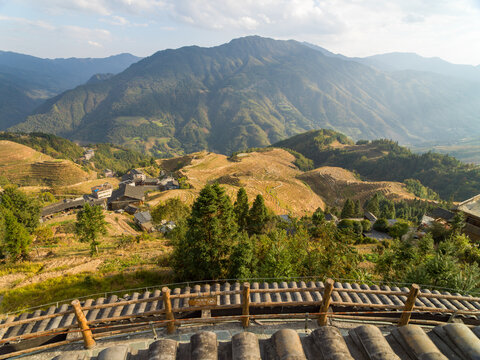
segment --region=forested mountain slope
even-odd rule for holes
[[[419,154],[412,153],[408,148],[400,146],[396,142],[384,139],[369,141],[359,141],[355,143],[344,135],[331,130],[323,129],[300,134],[274,144],[274,146],[291,149],[300,153],[313,161],[316,167],[325,166],[336,166],[355,171],[365,179],[379,181],[398,181],[403,182],[407,179],[416,179],[436,192],[444,199],[461,201],[480,193],[480,167],[463,163],[451,156],[430,152]]]
[[[124,70],[130,65],[141,59],[130,54],[123,54],[102,58],[43,59],[36,57],[12,52],[0,51],[0,131],[16,124],[21,121],[46,99],[87,82],[94,74],[103,73],[118,73]]]
[[[233,151],[256,146],[265,146],[305,130],[327,127],[341,131],[354,138],[391,138],[402,142],[421,143],[426,138],[457,138],[470,134],[479,133],[480,85],[437,75],[409,71],[394,73],[384,73],[359,63],[325,55],[296,41],[278,41],[257,37],[247,37],[234,40],[227,44],[211,48],[190,47],[161,51],[136,63],[120,74],[99,83],[88,84],[66,92],[48,101],[13,130],[47,132],[61,135],[71,139],[122,144],[163,156],[206,149],[228,154]]]

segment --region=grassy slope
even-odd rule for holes
[[[4,297],[0,305],[0,313],[90,294],[162,284],[171,280],[169,269],[161,266],[171,249],[166,240],[161,237],[149,239],[123,247],[118,247],[118,239],[121,234],[135,235],[140,233],[132,227],[132,217],[128,215],[107,213],[108,234],[103,238],[99,247],[100,254],[92,258],[89,254],[89,245],[77,241],[72,233],[75,215],[69,215],[50,220],[45,225],[52,227],[57,244],[47,245],[34,244],[30,261],[13,266],[8,264],[0,266],[0,291]]]
[[[23,145],[10,141],[0,140],[0,176],[4,176],[12,183],[23,185],[67,185],[90,179],[93,175],[86,172],[77,165],[68,160],[57,160]]]

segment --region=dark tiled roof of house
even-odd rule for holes
[[[252,360],[268,359],[291,360],[308,360],[312,359],[337,360],[393,360],[408,359],[431,360],[464,359],[480,359],[480,341],[478,328],[470,329],[464,324],[451,323],[437,326],[429,332],[416,325],[410,325],[394,328],[385,333],[373,325],[362,325],[349,329],[327,326],[319,327],[307,335],[285,327],[275,332],[268,338],[260,338],[254,333],[246,331],[235,334],[228,341],[219,341],[215,331],[202,331],[195,333],[186,341],[181,342],[171,339],[165,338],[145,343],[145,348],[135,348],[126,343],[110,346],[100,351],[97,357],[85,356],[86,351],[69,352],[54,358],[58,360],[83,359],[114,360],[125,359],[138,360],[142,359],[189,360],[215,360],[219,359]]]
[[[123,197],[126,197],[137,200],[144,200],[144,194],[146,190],[143,186],[135,186],[123,184],[122,183],[118,189],[113,191],[110,199],[109,202],[115,201]]]
[[[453,218],[455,214],[452,212],[448,210],[441,208],[437,207],[428,213],[427,215],[435,219],[439,219],[439,218],[449,221]]]
[[[139,212],[134,215],[134,219],[140,224],[142,224],[153,221],[151,215],[149,211],[142,211],[144,212]]]

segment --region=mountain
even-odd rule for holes
[[[67,90],[87,82],[96,73],[118,73],[124,70],[130,65],[141,59],[130,54],[122,54],[105,58],[92,58],[44,59],[22,54],[11,52],[0,51],[0,130],[6,129],[24,119],[32,111],[46,99]]]
[[[396,142],[384,139],[369,141],[365,140],[355,143],[344,135],[331,130],[323,129],[300,134],[279,142],[272,146],[293,150],[312,160],[315,167],[328,166],[335,166],[354,171],[360,175],[363,179],[371,181],[391,181],[404,182],[408,179],[416,179],[439,194],[441,198],[462,201],[478,194],[480,187],[480,167],[463,163],[451,156],[430,152],[419,154],[412,153],[408,148],[400,146]]]
[[[233,40],[225,45],[209,48],[193,46],[159,52],[134,64],[120,74],[99,83],[87,84],[65,92],[47,101],[22,123],[12,128],[16,131],[39,131],[57,134],[71,139],[92,142],[112,142],[163,156],[206,149],[227,154],[233,151],[258,146],[265,146],[306,130],[330,127],[356,139],[392,138],[403,143],[421,143],[427,139],[453,139],[480,133],[480,85],[435,74],[410,71],[386,73],[355,62],[325,55],[319,51],[295,41],[280,41],[252,36]]]
[[[453,64],[441,59],[437,57],[427,58],[414,53],[402,53],[397,52],[393,53],[382,54],[361,58],[356,58],[354,60],[374,67],[381,70],[390,71],[394,71],[411,70],[436,73],[442,75],[453,77],[470,81],[480,82],[480,66]]]

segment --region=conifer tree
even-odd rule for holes
[[[363,217],[362,209],[361,207],[360,200],[357,199],[354,203],[354,210],[355,216],[353,217]]]
[[[242,186],[237,193],[237,198],[234,205],[234,212],[237,222],[240,231],[247,231],[249,209],[248,198],[247,194],[244,188]]]
[[[341,218],[345,219],[346,218],[351,218],[355,217],[355,206],[354,202],[350,199],[347,199],[344,204],[341,214]]]
[[[313,224],[318,226],[319,225],[325,220],[325,215],[321,208],[317,208],[312,216],[312,220]]]
[[[174,256],[174,266],[178,278],[184,280],[201,280],[226,278],[229,271],[229,262],[233,247],[237,241],[237,226],[230,198],[226,195],[224,189],[217,185],[206,185],[201,191],[192,207],[192,211],[187,221],[187,230],[185,236],[181,237],[176,244]]]
[[[263,196],[259,193],[256,197],[248,215],[248,229],[249,235],[260,234],[264,231],[269,218],[267,209],[265,205]]]
[[[367,202],[365,205],[365,210],[368,211],[377,217],[381,216],[380,215],[379,193],[375,193]]]

